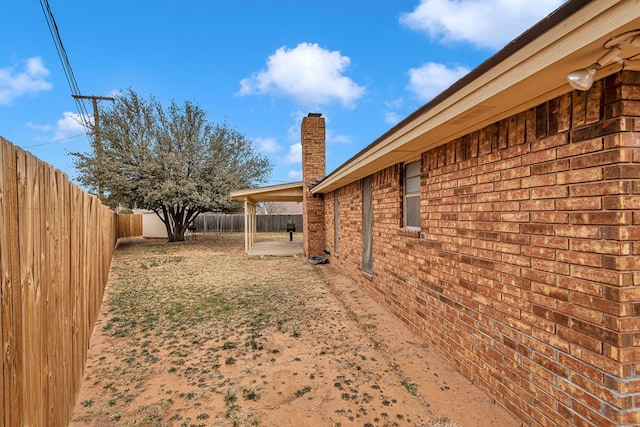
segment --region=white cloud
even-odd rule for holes
[[[43,137],[37,138],[53,141],[59,141],[86,134],[86,130],[82,123],[82,115],[71,112],[63,112],[63,117],[57,120],[55,126],[47,124],[44,125],[31,122],[27,122],[25,125],[30,128],[43,133]],[[93,124],[93,116],[85,116],[86,123]],[[51,132],[53,132],[53,136],[49,136]]]
[[[287,155],[283,158],[281,160],[286,163],[290,164],[301,163],[302,159],[302,150],[301,143],[296,143],[291,145],[290,146]]]
[[[301,131],[299,125],[297,128],[294,124],[287,129],[287,140],[290,141],[300,141],[301,137]]]
[[[53,139],[57,141],[65,139],[85,133],[85,129],[82,124],[82,115],[70,112],[63,112],[63,118],[57,120],[57,125],[55,134]],[[85,117],[91,124],[93,121],[93,117]]]
[[[385,115],[385,123],[386,123],[393,126],[400,122],[402,120],[403,116],[395,112],[387,112]]]
[[[466,68],[461,66],[457,66],[453,68],[449,68],[442,64],[429,62],[418,68],[413,68],[408,71],[410,80],[408,88],[413,93],[423,101],[430,100],[470,71]]]
[[[116,98],[122,95],[123,95],[123,91],[119,89],[112,89],[108,94],[107,96],[110,97]]]
[[[294,48],[281,47],[267,59],[267,69],[254,74],[240,81],[241,88],[237,95],[241,96],[256,94],[273,94],[290,96],[299,104],[316,106],[338,101],[345,106],[352,106],[364,94],[365,89],[343,74],[350,64],[350,58],[342,55],[339,51],[330,51],[322,48],[317,44],[301,43]]]
[[[403,116],[398,113],[394,111],[387,111],[384,116],[384,120],[386,124],[393,126],[400,122],[402,120]],[[390,110],[396,110],[401,108],[404,102],[404,97],[400,97],[394,100],[385,102],[385,106]]]
[[[425,32],[432,38],[448,42],[468,42],[478,47],[496,49],[500,48],[547,15],[561,4],[562,0],[421,0],[420,4],[410,13],[405,13],[400,16],[400,22],[413,30]]]
[[[301,138],[301,125],[303,119],[307,114],[299,110],[291,113],[291,117],[294,122],[287,130],[287,140],[293,142],[299,142]]]
[[[340,134],[334,135],[330,130],[326,130],[326,140],[327,142],[344,144],[349,144],[351,143],[351,139],[348,135]]]
[[[302,179],[302,171],[300,170],[290,170],[287,174],[287,178],[292,181],[301,181]]]
[[[25,68],[28,75],[36,77],[40,76],[45,77],[50,74],[49,70],[45,67],[41,58],[39,57],[32,57],[27,59]]]
[[[22,71],[16,71],[13,67],[0,69],[0,105],[9,105],[15,98],[26,95],[35,95],[43,91],[51,90],[54,85],[46,80],[50,73],[43,63],[41,57],[33,57],[26,60]]]
[[[266,154],[272,154],[277,152],[281,150],[282,148],[277,142],[275,138],[262,138],[258,137],[253,139],[254,145],[256,149],[259,153]]]
[[[388,108],[392,109],[396,109],[400,108],[403,104],[404,102],[404,98],[402,97],[400,97],[394,100],[385,102],[385,104]]]
[[[49,125],[42,125],[36,124],[32,122],[28,122],[27,121],[26,126],[30,128],[35,129],[41,132],[48,132],[52,130],[53,128],[53,126]]]

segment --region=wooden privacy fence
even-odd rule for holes
[[[226,214],[204,213],[199,215],[195,220],[194,225],[198,231],[205,232],[244,232],[244,214]],[[302,232],[302,214],[271,214],[269,215],[256,215],[256,226],[257,232],[286,232],[287,221],[291,220],[295,223],[297,232]]]
[[[143,235],[143,229],[142,214],[119,214],[117,218],[118,229],[117,227],[118,238],[133,237],[139,237]]]
[[[116,241],[117,225],[116,214],[69,181],[66,175],[0,138],[0,341],[2,345],[0,352],[0,425],[5,427],[26,426],[68,426],[80,384],[92,329],[99,311]]]

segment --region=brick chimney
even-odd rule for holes
[[[319,256],[324,256],[325,242],[324,215],[324,200],[319,196],[314,196],[310,190],[315,183],[324,177],[326,172],[325,149],[325,121],[319,113],[310,113],[302,119],[301,134],[302,158],[303,192],[303,241],[306,257]]]

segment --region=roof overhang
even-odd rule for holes
[[[238,190],[230,193],[231,197],[242,202],[247,201],[254,203],[261,202],[302,202],[303,198],[303,182],[294,182],[285,184],[255,188]]]
[[[441,94],[412,114],[346,162],[311,189],[312,193],[326,193],[395,164],[418,159],[421,153],[521,112],[573,90],[567,82],[567,73],[589,66],[605,52],[604,45],[609,39],[622,33],[640,28],[640,9],[636,1],[616,0],[569,0],[564,5],[509,44]],[[596,80],[621,70],[620,63],[598,70]],[[625,68],[640,70],[639,61],[626,61]]]

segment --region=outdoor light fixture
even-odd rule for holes
[[[604,44],[604,48],[608,50],[594,63],[586,68],[574,71],[568,74],[567,79],[572,88],[577,90],[586,91],[590,89],[594,82],[596,71],[615,61],[624,60],[630,58],[621,55],[624,47],[631,46],[640,48],[640,30],[634,30],[622,34],[612,38]]]

